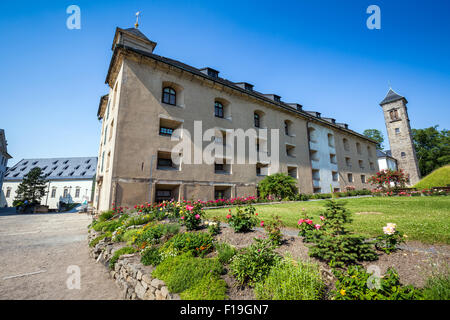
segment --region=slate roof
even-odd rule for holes
[[[382,102],[380,102],[380,105],[382,105],[393,102],[398,100],[405,99],[405,100],[407,103],[406,98],[398,94],[394,91],[391,89],[390,88],[387,94]]]
[[[387,150],[383,152],[383,151],[377,149],[376,154],[378,159],[379,158],[388,157],[392,158],[391,150]]]
[[[96,172],[97,164],[97,157],[72,157],[69,158],[23,159],[15,165],[7,170],[4,181],[9,181],[22,180],[25,175],[34,167],[39,167],[43,170],[44,174],[48,174],[47,179],[50,180],[65,180],[69,179],[74,180],[85,180],[92,179]]]
[[[150,42],[154,42],[152,41],[145,36],[139,29],[135,28],[129,28],[127,29],[123,29],[126,31],[133,34],[134,35],[143,39]]]

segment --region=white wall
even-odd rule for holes
[[[319,169],[320,180],[318,183],[313,180],[313,184],[315,188],[320,187],[320,193],[329,193],[333,191],[330,188],[330,184],[333,189],[340,188],[337,160],[335,164],[330,162],[330,154],[336,155],[335,144],[335,137],[332,131],[325,127],[323,127],[314,123],[309,123],[308,126],[314,128],[313,141],[310,142],[310,149],[316,150],[318,161],[311,161],[312,165],[312,169]],[[333,145],[329,146],[328,135],[329,134],[333,135]],[[338,181],[333,181],[332,176],[333,171],[337,173],[338,177]]]
[[[389,158],[378,158],[378,162],[379,170],[391,169],[392,170],[397,170],[397,166],[395,161],[393,159]]]
[[[50,209],[56,209],[60,200],[67,203],[81,203],[85,201],[91,201],[92,180],[59,180],[55,181],[50,181],[47,185],[47,189],[48,193],[41,199],[41,205],[48,205]],[[16,196],[16,191],[21,181],[13,182],[4,181],[1,194],[0,195],[0,207],[5,207],[5,205],[12,208],[12,204]],[[7,189],[11,188],[10,196],[6,199]],[[65,187],[68,191],[67,197],[63,197]],[[52,188],[56,188],[55,196],[52,197]],[[80,188],[79,196],[76,198],[76,189]]]
[[[2,188],[2,184],[4,179],[5,173],[6,175],[6,170],[8,159],[1,154],[0,155],[0,189]]]

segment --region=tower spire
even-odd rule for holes
[[[134,25],[137,30],[139,25],[138,22],[139,16],[141,12],[139,11],[137,12],[136,13],[136,21],[135,25]]]

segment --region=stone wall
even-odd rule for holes
[[[117,250],[125,245],[122,243],[114,243],[109,239],[103,239],[94,247],[90,247],[90,256],[98,262],[103,264],[108,268],[110,277],[114,280],[116,284],[122,291],[123,299],[136,300],[180,300],[178,294],[171,294],[163,281],[151,276],[151,272],[155,269],[151,266],[144,266],[140,261],[140,257],[139,253],[122,255],[115,264],[114,269],[109,270],[109,261]],[[100,234],[90,229],[88,239],[89,242]]]

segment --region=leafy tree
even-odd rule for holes
[[[450,163],[450,131],[445,129],[441,131],[437,130],[438,126],[436,126],[423,129],[413,129],[412,132],[413,138],[419,165],[419,169],[422,176],[426,176],[434,170],[445,165]]]
[[[42,172],[41,168],[35,167],[30,170],[24,177],[16,192],[16,196],[15,201],[18,202],[22,202],[22,203],[26,201],[30,204],[36,204],[40,203],[40,199],[46,194],[47,183],[46,176]]]
[[[384,148],[383,144],[384,140],[384,137],[381,131],[377,129],[366,129],[365,131],[364,129],[363,135],[377,142],[377,144],[376,148],[379,150],[383,150]]]
[[[290,176],[286,174],[280,173],[275,173],[277,174],[270,175],[266,177],[259,183],[258,188],[261,197],[273,196],[281,198],[281,199],[294,197],[298,191],[296,185],[296,180]]]

